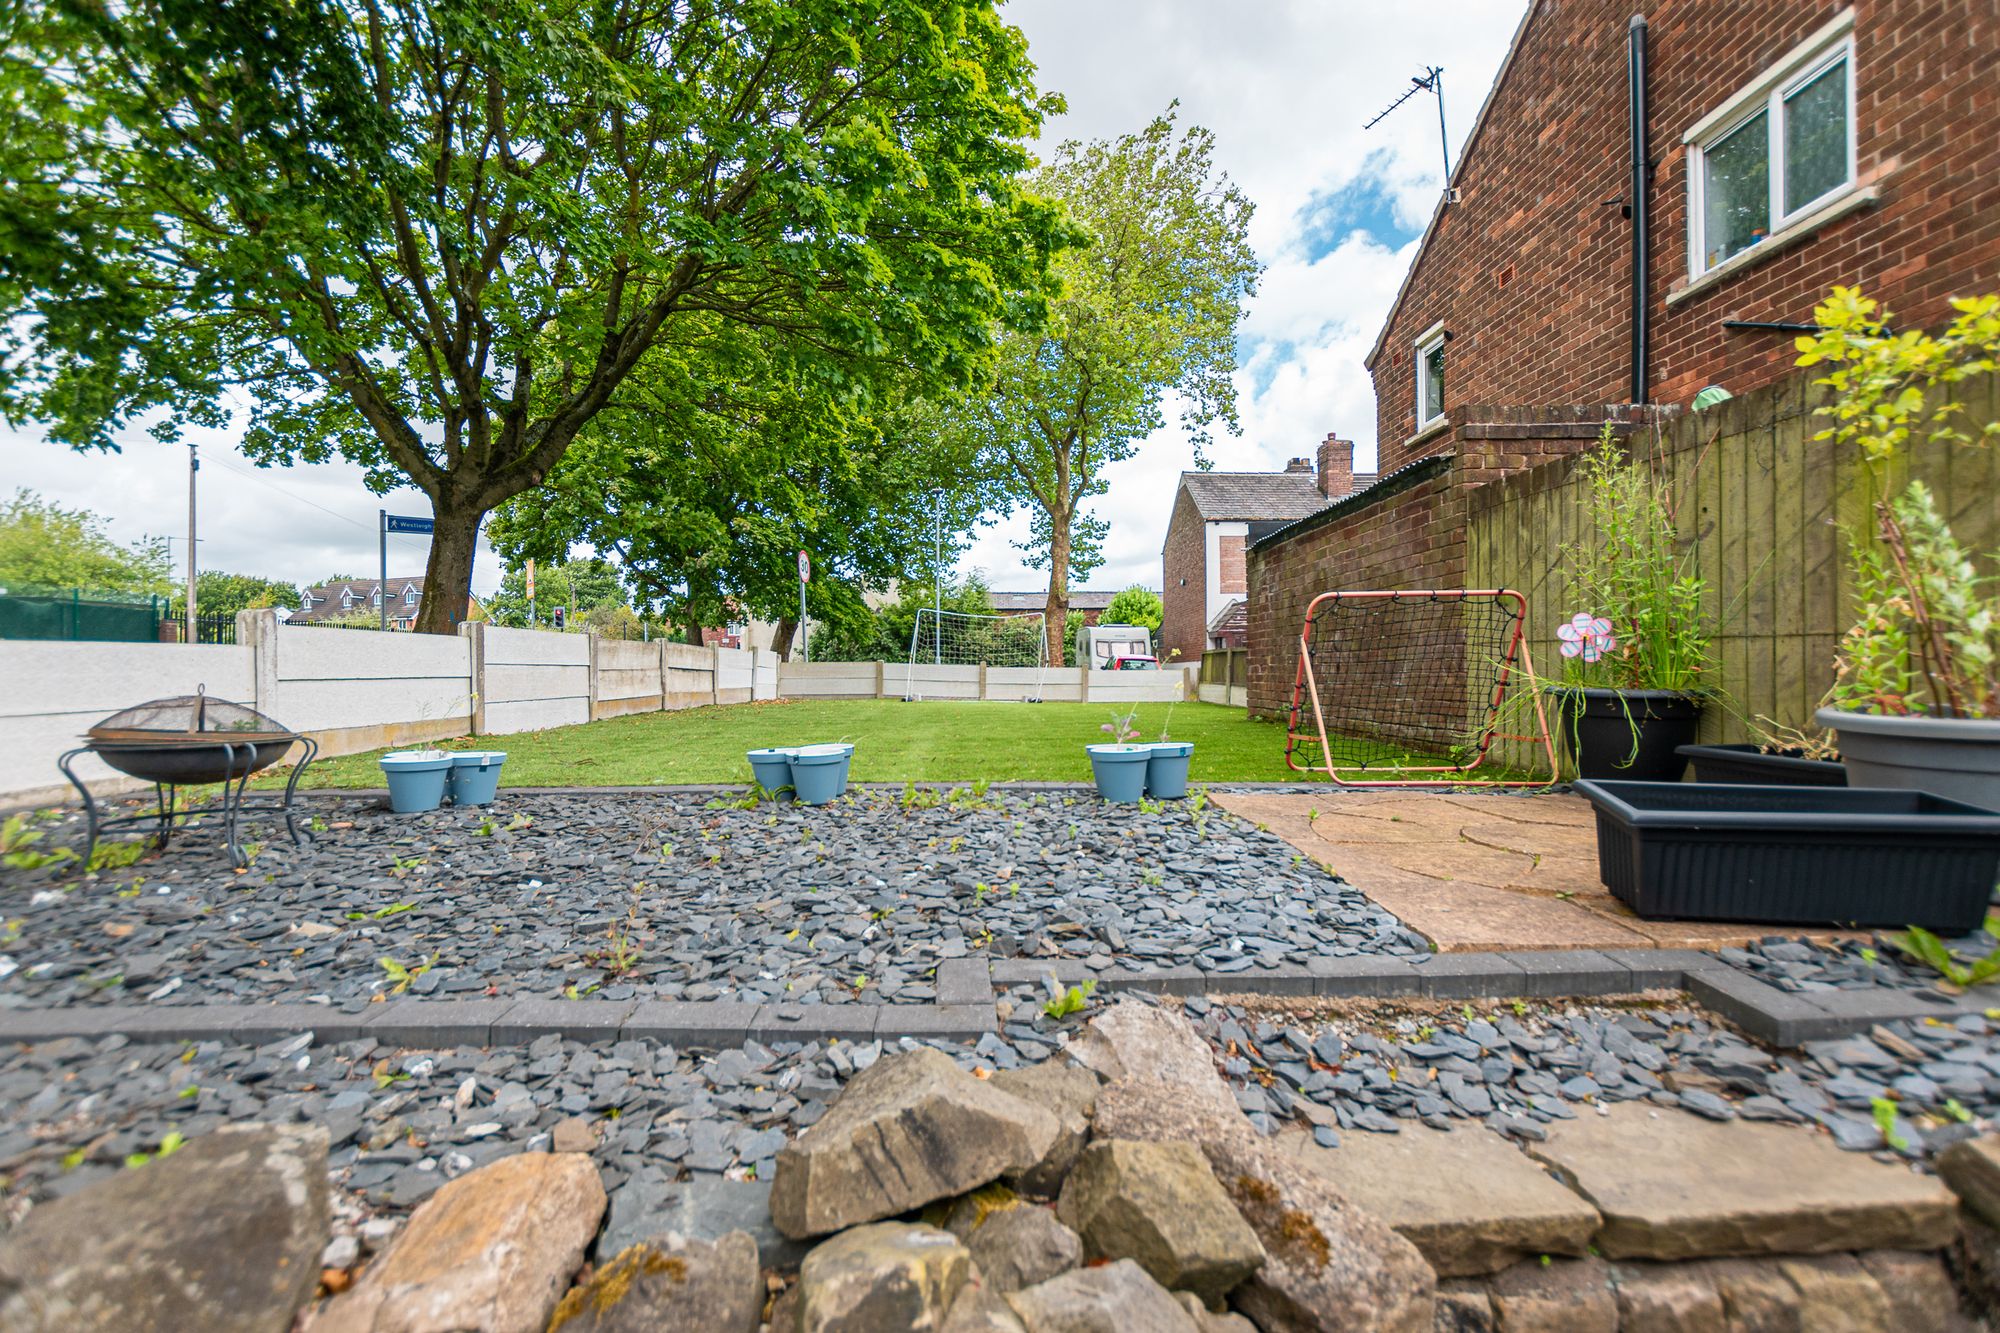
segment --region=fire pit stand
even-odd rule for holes
[[[88,834],[82,864],[88,868],[99,836],[109,828],[152,825],[155,846],[165,848],[172,835],[174,822],[211,812],[204,808],[179,806],[179,786],[220,784],[225,846],[232,866],[240,870],[248,865],[238,834],[245,810],[269,810],[281,813],[294,846],[304,843],[296,823],[294,801],[299,780],[319,749],[312,738],[291,732],[245,705],[207,698],[205,692],[136,706],[105,720],[87,732],[87,744],[62,754],[57,764],[82,797]],[[97,801],[73,769],[75,759],[90,753],[118,771],[155,784],[155,809],[132,815],[101,817]],[[303,748],[280,798],[246,799],[247,782],[253,774],[278,762],[295,744]]]

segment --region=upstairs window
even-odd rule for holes
[[[1690,277],[1696,277],[1761,243],[1854,187],[1856,146],[1854,110],[1852,12],[1848,12],[1813,36],[1689,131]]]
[[[1439,422],[1444,417],[1444,389],[1446,334],[1442,324],[1437,324],[1416,340],[1415,348],[1415,425],[1419,432]]]
[[[403,593],[403,601],[405,606],[415,606],[417,599],[417,595],[414,587],[406,587]]]

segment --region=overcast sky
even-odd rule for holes
[[[1401,7],[1340,0],[1006,0],[1005,14],[1028,35],[1043,87],[1063,92],[1071,110],[1048,127],[1047,143],[1134,131],[1178,97],[1184,119],[1216,130],[1219,162],[1257,205],[1251,238],[1267,268],[1244,323],[1238,380],[1243,434],[1219,437],[1210,457],[1219,470],[1276,469],[1333,430],[1358,440],[1358,468],[1372,467],[1375,408],[1361,359],[1374,339],[1441,183],[1435,102],[1422,93],[1370,131],[1361,126],[1428,65],[1442,65],[1454,162],[1525,5],[1523,0],[1460,0],[1418,23]],[[237,453],[230,433],[190,431],[201,445],[202,565],[307,583],[334,574],[369,574],[376,566],[376,511],[428,515],[428,501],[412,488],[379,498],[362,487],[359,470],[342,464],[258,470]],[[116,457],[77,457],[35,434],[0,429],[0,483],[100,512],[120,540],[172,534],[178,561],[186,551],[187,450],[132,432]],[[1160,546],[1178,475],[1193,459],[1178,430],[1169,425],[1111,473],[1111,491],[1093,510],[1110,523],[1106,564],[1089,579],[1090,586],[1160,585]],[[967,561],[999,588],[1040,588],[1047,576],[1027,568],[1011,543],[1028,530],[1024,515],[983,531]],[[391,574],[421,573],[427,547],[423,539],[391,538]],[[499,562],[482,544],[473,585],[482,594],[499,583]]]

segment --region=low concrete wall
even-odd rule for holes
[[[878,662],[786,663],[779,665],[778,693],[787,698],[904,698],[913,695],[924,700],[1021,700],[1035,698],[1050,702],[1160,702],[1187,699],[1198,668],[1191,664],[1171,666],[1156,672],[1121,672],[1067,667],[1049,668]]]

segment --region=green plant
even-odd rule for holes
[[[1894,1101],[1884,1097],[1871,1098],[1872,1119],[1888,1146],[1899,1151],[1909,1147],[1909,1141],[1896,1130],[1898,1106]]]
[[[1580,619],[1599,618],[1610,623],[1610,630],[1564,643],[1563,680],[1565,684],[1626,689],[1659,689],[1691,694],[1705,694],[1710,641],[1701,604],[1707,585],[1695,570],[1695,551],[1678,540],[1677,506],[1669,484],[1652,467],[1629,457],[1606,421],[1596,447],[1580,456],[1575,470],[1583,488],[1582,513],[1589,536],[1563,545],[1559,558],[1570,574],[1571,601],[1582,608]]]
[[[149,839],[142,838],[98,844],[93,850],[86,869],[91,872],[109,869],[122,869],[135,864],[148,855],[152,848]]]
[[[473,829],[473,835],[480,837],[492,837],[496,831],[498,826],[492,818],[488,817]]]
[[[1087,979],[1079,984],[1068,987],[1060,996],[1043,1003],[1041,1011],[1052,1020],[1060,1020],[1084,1010],[1097,985],[1095,979]]]
[[[137,1152],[130,1154],[125,1158],[124,1165],[128,1168],[142,1167],[159,1157],[169,1156],[184,1146],[187,1141],[179,1131],[169,1131],[160,1141],[155,1151],[151,1153]]]
[[[1136,725],[1136,720],[1138,709],[1135,702],[1123,714],[1116,711],[1111,712],[1111,721],[1100,725],[1100,730],[1110,734],[1116,742],[1122,744],[1135,742],[1139,734]]]
[[[403,857],[397,856],[392,859],[390,873],[393,877],[406,878],[422,867],[427,863],[425,857],[421,856]]]
[[[385,973],[391,985],[390,994],[400,994],[408,990],[415,980],[432,968],[440,956],[434,952],[426,961],[413,967],[407,967],[392,957],[386,956],[378,958],[378,964]]]
[[[533,826],[534,822],[533,818],[525,814],[515,814],[505,827],[506,831],[515,832],[524,830]]]
[[[15,813],[0,824],[0,865],[17,870],[32,870],[76,860],[76,855],[71,849],[58,847],[50,851],[37,850],[37,846],[46,836],[42,830],[30,827],[29,817]]]
[[[1815,312],[1816,335],[1798,338],[1798,365],[1827,367],[1815,383],[1833,390],[1833,402],[1817,410],[1833,420],[1814,437],[1858,450],[1866,474],[1872,524],[1851,526],[1846,536],[1856,585],[1856,621],[1841,639],[1831,705],[1867,712],[2000,718],[2000,580],[1981,570],[1955,539],[1926,486],[1913,480],[1891,496],[1905,450],[1919,440],[1963,445],[2000,438],[2000,422],[1985,422],[1974,435],[1961,427],[1963,408],[1950,392],[1953,385],[2000,367],[2000,294],[1951,300],[1954,318],[1941,333],[1890,331],[1888,312],[1853,288],[1836,287]]]
[[[1937,971],[1951,987],[1963,990],[1985,983],[2000,974],[2000,947],[1968,964],[1961,962],[1938,936],[1923,928],[1912,926],[1903,931],[1889,934],[1884,938],[1896,948]],[[1987,926],[1989,933],[2000,928],[2000,921],[1989,915]]]

